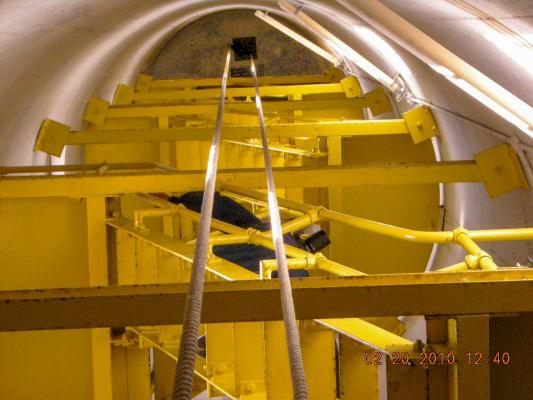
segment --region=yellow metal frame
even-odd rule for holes
[[[168,80],[157,80],[146,74],[140,74],[135,85],[135,89],[140,92],[154,90],[180,90],[188,88],[220,87],[222,79],[218,78],[190,79]],[[345,74],[336,68],[331,68],[321,75],[299,75],[259,77],[259,86],[273,85],[310,84],[315,84],[339,82]],[[231,77],[228,80],[228,87],[237,86],[253,86],[254,82],[250,77],[237,78]]]
[[[89,286],[107,285],[106,250],[113,253],[110,259],[112,287],[0,293],[0,330],[91,328],[94,397],[111,398],[109,338],[107,326],[132,326],[140,348],[155,347],[172,356],[180,326],[141,327],[146,325],[179,323],[186,296],[185,284],[161,284],[187,281],[194,252],[194,233],[199,214],[145,193],[195,190],[203,187],[202,153],[212,132],[220,79],[160,81],[141,74],[135,87],[119,85],[112,105],[101,99],[91,98],[83,116],[88,128],[78,131],[50,119],[43,122],[34,148],[59,157],[66,145],[86,145],[86,160],[102,161],[113,144],[130,143],[133,149],[136,143],[156,143],[150,157],[180,170],[153,163],[98,164],[42,167],[0,167],[0,199],[65,196],[81,198],[86,212]],[[466,252],[465,260],[432,273],[370,276],[323,256],[286,245],[289,268],[307,269],[311,277],[293,282],[302,340],[302,350],[313,395],[326,399],[334,398],[334,374],[324,375],[320,367],[335,370],[334,340],[340,334],[343,397],[366,398],[356,386],[345,383],[354,372],[368,380],[367,398],[374,398],[378,392],[377,368],[362,364],[365,350],[390,355],[405,351],[413,361],[424,351],[458,351],[473,343],[472,334],[487,339],[487,316],[473,317],[478,314],[533,311],[530,295],[533,277],[530,270],[498,268],[492,257],[478,246],[481,241],[532,240],[533,228],[469,231],[461,227],[452,231],[436,232],[407,229],[299,203],[279,199],[287,217],[282,228],[284,233],[297,231],[317,222],[336,222],[368,232],[415,243],[459,244]],[[363,95],[356,77],[346,77],[338,70],[331,70],[322,76],[261,78],[261,94],[278,98],[264,105],[277,163],[276,179],[287,197],[305,199],[303,188],[462,182],[483,182],[491,198],[528,186],[518,158],[507,144],[477,154],[474,160],[443,163],[404,163],[323,168],[327,163],[340,164],[345,143],[355,142],[352,136],[409,135],[416,144],[440,134],[431,110],[423,106],[404,113],[401,119],[363,121],[363,110],[368,108],[374,116],[392,111],[390,99],[382,87]],[[274,260],[262,260],[259,275],[211,254],[208,261],[204,311],[210,358],[196,369],[208,385],[210,395],[222,394],[239,399],[284,399],[290,395],[283,341],[277,281],[268,279],[278,267]],[[259,136],[250,78],[229,80],[227,113],[225,117],[223,158],[245,158],[242,166],[261,167],[252,148]],[[264,187],[263,169],[242,169],[238,163],[224,164],[238,169],[220,170],[220,186],[224,194],[252,203],[254,212],[266,203],[264,194],[254,189]],[[403,325],[387,315],[448,315],[448,338],[428,334],[428,343],[414,342],[401,337]],[[272,249],[271,232],[245,229],[214,220],[210,246],[249,243]],[[450,391],[455,397],[469,396],[460,390],[466,379],[487,378],[487,371],[465,374],[464,364],[450,368]],[[390,390],[391,398],[398,398],[420,373],[401,373],[389,364],[387,375],[392,385],[400,381],[404,391]],[[199,160],[188,160],[190,150],[200,153]],[[416,386],[425,388],[426,370]],[[156,207],[147,209],[139,199]],[[120,210],[132,220],[119,217]],[[132,284],[156,284],[147,286],[125,286]],[[328,155],[328,161],[315,156]]]
[[[302,320],[335,318],[368,317],[398,315],[467,315],[533,312],[533,298],[529,295],[533,289],[533,271],[527,269],[429,274],[425,273],[388,275],[292,279],[297,318]],[[0,331],[88,328],[93,327],[181,324],[183,315],[176,310],[183,310],[187,294],[187,284],[127,285],[100,287],[12,291],[0,292]],[[246,281],[232,281],[206,282],[202,322],[213,323],[244,321],[278,321],[282,319],[279,294],[279,280],[250,280]],[[423,297],[425,302],[418,301]]]
[[[177,91],[170,91],[166,90],[160,91],[136,92],[135,89],[125,85],[119,85],[115,94],[113,104],[117,105],[140,104],[148,104],[152,103],[165,104],[177,103],[189,100],[210,100],[220,98],[220,88],[206,89],[196,89]],[[260,87],[262,97],[285,97],[299,95],[299,96],[313,94],[340,94],[347,95],[346,90],[351,98],[356,97],[350,86],[346,86],[339,83],[323,83],[319,84],[293,85],[267,86]],[[255,87],[229,87],[226,91],[227,98],[244,97],[255,97]]]
[[[285,199],[279,199],[279,205],[306,214],[305,216],[286,224],[287,231],[297,230],[320,220],[339,222],[353,227],[393,238],[419,243],[433,243],[442,244],[455,243],[461,245],[471,257],[467,257],[465,261],[470,269],[493,269],[497,268],[489,255],[481,250],[474,241],[497,241],[520,240],[533,240],[533,228],[494,229],[490,230],[476,230],[468,231],[462,227],[452,231],[445,231],[433,232],[413,230],[386,224],[336,212],[323,207],[316,207],[289,201]],[[227,191],[257,200],[266,201],[265,194],[261,192],[242,188],[223,183],[222,188]],[[220,236],[217,240],[223,240]]]
[[[42,151],[59,157],[65,145],[101,144],[122,143],[139,143],[196,140],[209,140],[213,130],[212,126],[167,127],[161,128],[130,129],[126,128],[121,129],[100,127],[105,129],[91,129],[79,131],[71,131],[69,127],[52,120],[45,120],[39,131],[33,151]],[[419,143],[439,134],[431,112],[427,107],[418,107],[404,114],[404,119],[376,120],[359,120],[287,123],[275,123],[269,125],[269,133],[274,137],[284,138],[295,137],[322,137],[339,136],[346,137],[366,135],[387,135],[410,134],[415,144]],[[255,139],[260,137],[258,125],[236,126],[227,125],[223,129],[223,136],[224,140]]]
[[[79,197],[94,195],[109,195],[140,192],[170,192],[179,187],[182,191],[200,190],[203,182],[203,171],[178,171],[171,169],[161,171],[164,167],[157,167],[157,172],[140,172],[132,173],[120,172],[109,174],[56,175],[52,176],[35,175],[31,176],[10,176],[0,180],[0,198],[64,196]],[[316,168],[275,168],[274,174],[278,187],[287,188],[309,188],[414,184],[473,182],[483,182],[479,165],[472,161],[454,161],[452,162],[406,163],[342,167]],[[265,186],[263,171],[259,169],[241,169],[237,170],[220,170],[219,179],[222,184],[232,184],[252,188],[261,188]],[[28,167],[3,167],[0,169],[12,175],[17,175],[19,170],[24,174],[28,174]],[[51,167],[34,168],[33,172],[51,172]],[[109,168],[116,170],[120,169],[120,165],[108,164]],[[506,190],[515,190],[522,187],[510,187]],[[505,179],[505,175],[500,175],[500,179]],[[83,169],[77,165],[71,167]],[[489,187],[491,182],[484,182]]]

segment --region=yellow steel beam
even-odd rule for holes
[[[139,91],[158,90],[170,90],[190,88],[213,87],[220,87],[222,79],[218,78],[190,79],[164,80],[156,80],[152,77],[145,74],[141,74],[138,79],[134,89]],[[337,82],[341,79],[341,74],[333,70],[321,75],[300,75],[278,76],[271,76],[259,77],[259,86],[273,85],[316,84]],[[239,78],[231,77],[228,80],[228,87],[237,86],[254,86],[254,81],[249,77],[243,77]]]
[[[328,156],[327,152],[316,151],[316,147],[312,149],[313,151],[302,149],[295,146],[289,145],[269,145],[270,152],[276,152],[303,157],[319,158]],[[262,145],[249,141],[223,140],[224,143],[236,144],[237,145],[249,148],[258,149],[262,149]]]
[[[88,197],[84,202],[86,214],[87,228],[87,247],[89,284],[92,286],[99,286],[108,285],[107,247],[106,232],[106,199],[103,197]],[[93,399],[112,400],[112,384],[111,379],[112,359],[110,341],[110,330],[106,328],[91,329],[91,350],[93,389]]]
[[[114,101],[114,105],[141,104],[166,104],[180,102],[189,100],[212,99],[218,99],[221,93],[220,88],[207,89],[162,91],[136,92],[134,88],[124,85],[119,85],[115,94]],[[346,89],[339,83],[323,83],[321,84],[291,85],[265,86],[260,87],[261,96],[266,97],[285,97],[297,95],[322,94],[344,94]],[[251,87],[239,87],[227,88],[226,93],[226,98],[245,97],[255,97],[255,89],[252,85]]]
[[[47,119],[42,125],[35,143],[34,150],[48,153],[59,157],[66,145],[128,143],[169,142],[196,140],[205,141],[212,140],[213,126],[195,127],[154,128],[122,129],[110,129],[104,126],[94,129],[71,131],[68,126]],[[268,126],[270,136],[281,138],[297,137],[340,136],[346,137],[357,136],[380,135],[412,134],[413,140],[420,135],[417,127],[409,128],[406,122],[400,118],[391,120],[358,120],[323,122],[283,123],[272,124]],[[224,126],[222,132],[224,140],[231,140],[256,139],[260,137],[259,125],[243,126]]]
[[[156,170],[163,171],[176,170],[173,168],[155,163],[103,163],[101,164],[81,164],[59,165],[25,166],[0,166],[0,175],[13,175],[36,174],[50,174],[56,172],[67,172],[88,173],[101,174],[119,171],[135,170],[135,172],[139,172],[141,170]]]
[[[35,142],[34,151],[42,151],[56,156],[60,156],[65,145],[128,143],[153,142],[169,142],[195,140],[210,140],[214,129],[212,126],[200,126],[168,127],[168,119],[163,118],[164,126],[154,127],[142,126],[134,127],[109,125],[105,124],[85,130],[77,131],[71,131],[70,127],[52,120],[45,120],[42,124]],[[271,136],[282,138],[295,137],[340,136],[383,135],[410,134],[414,143],[419,143],[439,134],[436,123],[430,110],[426,107],[419,107],[403,114],[404,119],[375,120],[350,120],[292,123],[278,123],[269,125],[269,132]],[[230,125],[223,128],[224,140],[255,139],[260,137],[258,125]],[[104,111],[100,111],[98,118],[104,115]],[[487,174],[488,180],[493,175]]]
[[[108,102],[97,98],[91,98],[88,103],[84,115],[84,120],[101,126],[107,119],[140,118],[166,118],[176,116],[183,116],[205,114],[216,114],[217,104],[195,104],[147,106],[110,106]],[[263,108],[265,113],[276,113],[286,111],[296,111],[347,110],[367,108],[373,108],[381,105],[383,99],[363,97],[359,98],[308,100],[264,101]],[[255,102],[226,102],[225,113],[254,113],[256,109]]]
[[[268,124],[268,132],[271,137],[287,138],[291,137],[344,136],[349,137],[354,136],[406,134],[410,133],[403,119],[395,119],[391,120],[357,120],[326,122],[309,122],[285,124]],[[172,141],[203,140],[210,140],[213,134],[213,127],[184,127],[162,129],[158,128],[133,130],[129,129],[121,130],[115,129],[74,131],[68,136],[65,144],[82,144],[115,143]],[[246,139],[255,139],[260,137],[258,124],[250,126],[223,126],[223,138],[227,140]]]
[[[374,350],[382,352],[389,355],[401,348],[411,353],[411,358],[417,358],[415,351],[415,342],[413,342],[366,321],[362,319],[354,318],[346,318],[342,319],[326,319],[316,320],[316,322],[329,328],[345,336],[350,337]]]
[[[53,197],[57,196],[84,197],[94,195],[109,195],[131,193],[145,193],[202,190],[205,172],[199,171],[169,171],[163,172],[120,173],[105,175],[22,176],[0,178],[0,198],[35,197]],[[278,187],[310,188],[327,187],[420,184],[466,182],[481,182],[480,173],[474,161],[455,161],[451,162],[413,163],[321,168],[289,168],[275,169],[274,174]],[[260,169],[239,170],[219,170],[219,181],[250,188],[265,188],[264,170]]]
[[[294,302],[298,319],[363,317],[371,316],[412,315],[461,315],[533,312],[533,270],[511,270],[492,272],[479,271],[461,273],[384,275],[341,278],[309,278],[292,280]],[[0,331],[55,329],[150,325],[181,324],[189,284],[174,284],[18,291],[0,292]],[[253,281],[209,282],[205,285],[202,320],[207,323],[242,321],[269,321],[282,319],[278,280],[255,280]]]
[[[450,383],[449,387],[450,393],[449,400],[455,400],[467,399],[472,400],[487,400],[491,399],[490,390],[490,371],[493,358],[495,353],[490,353],[489,333],[489,315],[472,315],[470,316],[462,316],[448,320],[448,339],[451,351],[455,354],[457,361],[451,368],[449,375]]]

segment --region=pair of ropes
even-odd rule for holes
[[[197,350],[198,331],[201,315],[203,292],[208,251],[210,230],[215,191],[218,161],[227,82],[232,49],[228,49],[222,81],[220,101],[218,106],[215,130],[210,150],[206,174],[204,191],[197,237],[197,241],[187,299],[175,377],[172,400],[191,400]],[[281,300],[286,336],[294,398],[296,400],[308,400],[307,386],[302,359],[299,334],[296,319],[291,286],[286,257],[275,185],[273,177],[271,157],[268,145],[268,141],[255,63],[252,56],[251,61],[251,70],[255,86],[255,100],[257,106],[267,180],[268,198],[272,235],[277,262],[281,293]]]

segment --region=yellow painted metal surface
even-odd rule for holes
[[[279,188],[335,188],[351,187],[354,194],[359,193],[358,200],[370,202],[373,194],[383,190],[383,186],[392,186],[389,192],[398,194],[398,199],[404,198],[402,204],[415,197],[417,192],[426,193],[427,184],[465,182],[480,182],[477,166],[471,161],[456,162],[371,165],[322,168],[274,168],[274,176]],[[54,197],[61,196],[82,197],[96,195],[110,195],[124,193],[171,192],[177,187],[185,191],[201,190],[203,183],[203,171],[160,171],[149,173],[144,172],[136,173],[90,174],[57,176],[38,176],[6,177],[0,181],[0,198],[29,197]],[[220,170],[218,176],[221,183],[227,183],[252,188],[262,188],[266,186],[263,169],[243,169],[241,170]],[[436,195],[436,189],[427,193],[427,202],[431,202],[432,195]],[[428,229],[436,229],[437,223],[435,219]],[[352,189],[361,186],[373,187],[366,189]],[[109,147],[105,154],[112,154],[112,148]],[[413,221],[409,218],[405,217],[399,221]],[[373,214],[380,216],[387,210]],[[352,209],[342,210],[353,214]],[[345,195],[352,195],[347,188]],[[363,208],[369,208],[367,203]],[[424,214],[423,221],[427,222]]]
[[[0,231],[0,290],[48,288],[65,286],[80,287],[89,285],[87,246],[87,231],[83,204],[78,200],[63,198],[50,199],[0,199],[0,217],[2,224]],[[80,400],[93,400],[93,383],[92,370],[93,360],[91,330],[0,333],[0,398],[38,400],[43,398],[66,399],[77,393]]]
[[[424,274],[404,274],[323,278],[294,279],[292,284],[297,319],[309,319],[368,317],[399,315],[459,315],[533,312],[533,300],[529,295],[533,287],[532,271],[525,270]],[[50,289],[39,291],[15,291],[0,293],[0,330],[20,330],[62,328],[99,327],[117,324],[121,326],[179,324],[183,316],[172,311],[183,309],[188,286],[182,282],[178,284],[67,289]],[[275,280],[252,280],[248,281],[219,281],[206,283],[204,295],[203,321],[209,323],[281,320],[279,282]],[[418,298],[425,298],[425,302],[420,302]],[[79,310],[78,315],[71,310]]]
[[[387,369],[386,373],[387,387],[387,400],[402,400],[407,398],[414,400],[428,400],[427,370],[422,366],[416,365],[416,363],[411,367],[404,365],[398,365],[393,361],[394,357],[386,360]]]
[[[268,126],[271,136],[287,138],[291,137],[340,136],[375,135],[392,135],[409,134],[407,127],[403,120],[371,120],[367,121],[350,120],[346,121],[306,122],[297,122],[289,124],[274,123]],[[75,131],[66,139],[66,144],[116,143],[162,141],[209,140],[214,127],[193,127],[158,128],[137,130],[131,129],[105,129],[99,130],[93,129],[82,131]],[[223,136],[225,140],[248,139],[254,139],[259,138],[259,127],[255,123],[248,126],[223,126]]]
[[[437,124],[430,109],[427,107],[417,107],[403,114],[404,119],[414,143],[417,144],[422,142],[432,137],[438,136],[439,132]]]
[[[483,178],[487,191],[491,197],[496,197],[518,189],[529,189],[527,179],[523,170],[519,159],[517,155],[508,144],[500,144],[500,145],[479,153],[475,155],[475,159],[480,169],[480,173]]]
[[[220,88],[206,89],[197,89],[177,91],[171,91],[165,90],[161,91],[137,92],[132,88],[124,85],[119,85],[115,94],[113,105],[141,104],[170,104],[190,100],[212,100],[220,97]],[[325,84],[290,85],[272,86],[262,86],[259,91],[263,97],[285,97],[297,95],[339,93],[349,92],[350,96],[345,97],[357,97],[361,94],[355,89],[344,89],[349,86],[336,83],[329,83]],[[228,87],[226,93],[227,98],[244,97],[251,97],[255,96],[255,87]]]
[[[84,200],[86,212],[87,240],[87,250],[89,274],[89,285],[94,286],[104,286],[108,285],[107,247],[107,231],[105,223],[107,218],[106,211],[106,201],[104,197],[90,197]],[[91,329],[92,361],[93,395],[94,399],[112,400],[112,366],[110,336],[109,328]]]
[[[43,121],[35,142],[34,151],[41,151],[55,156],[60,157],[67,139],[70,134],[70,129],[68,126],[52,120],[47,119]]]
[[[457,357],[457,363],[450,368],[449,375],[449,387],[450,399],[455,400],[467,399],[478,400],[490,400],[490,366],[493,361],[489,346],[489,319],[488,315],[473,315],[471,316],[464,316],[449,320],[448,333],[448,339],[451,349]]]
[[[369,187],[357,187],[329,188],[329,208],[335,211],[405,227],[435,231],[441,228],[441,211],[438,205],[438,185],[412,185],[413,182],[403,181],[403,185],[386,187],[382,185]],[[374,233],[358,231],[348,226],[332,223],[330,229],[332,239],[331,254],[333,258],[344,264],[357,265],[366,273],[391,273],[424,271],[432,248],[431,245],[416,245],[398,242],[388,238],[380,237]],[[369,163],[395,162],[407,158],[416,162],[430,162],[434,160],[431,143],[426,141],[413,146],[411,138],[399,136],[392,136],[386,139],[374,137],[345,138],[342,142],[342,158],[343,166],[355,165],[362,162]],[[367,150],[380,148],[380,152]]]
[[[429,108],[415,108],[397,119],[363,121],[365,108],[375,116],[393,111],[390,100],[382,87],[363,95],[358,80],[333,69],[321,76],[261,77],[262,95],[281,97],[265,104],[274,162],[282,207],[289,209],[284,227],[287,233],[320,221],[334,242],[323,256],[287,246],[292,268],[307,268],[312,278],[294,280],[294,294],[300,325],[304,362],[312,399],[337,399],[337,388],[341,399],[379,399],[386,378],[389,399],[429,398],[488,398],[488,367],[473,371],[466,368],[462,357],[457,366],[423,369],[394,366],[385,356],[404,351],[416,362],[419,348],[463,353],[475,345],[488,352],[488,318],[468,315],[533,311],[531,270],[480,271],[498,267],[478,246],[477,241],[531,239],[533,229],[441,232],[437,182],[483,182],[492,197],[526,186],[517,156],[505,144],[477,155],[475,160],[436,164],[429,139],[440,132]],[[113,106],[103,99],[90,98],[83,117],[88,129],[77,131],[49,119],[42,124],[34,149],[59,156],[65,145],[82,145],[85,166],[0,168],[0,219],[8,229],[0,230],[0,287],[4,290],[75,287],[71,289],[0,293],[0,330],[67,328],[93,329],[0,333],[0,358],[8,357],[0,372],[8,381],[0,386],[0,398],[62,398],[131,400],[168,397],[179,339],[181,316],[194,248],[197,214],[178,207],[161,210],[168,205],[147,193],[181,193],[202,188],[220,79],[160,81],[141,74],[135,87],[118,86]],[[207,334],[207,359],[198,358],[196,391],[246,400],[292,399],[277,281],[212,256],[209,260],[203,324],[198,334]],[[243,201],[253,188],[264,188],[263,160],[257,148],[258,129],[254,101],[229,101],[223,134],[229,141],[221,146],[220,187]],[[456,273],[366,276],[362,273],[423,271],[432,243],[460,243],[471,257],[447,269]],[[457,315],[443,335],[446,318],[428,323],[428,343],[415,343],[401,337],[402,327],[396,319],[375,316],[410,315]],[[252,232],[214,220],[213,243],[248,241],[271,248],[269,233]],[[250,97],[249,77],[230,79],[229,97]],[[265,217],[264,199],[253,192],[246,207]],[[365,363],[366,353],[382,354],[387,367]],[[110,338],[109,326],[130,328]],[[157,351],[153,380],[149,352]],[[275,271],[276,264],[266,261],[264,270]],[[337,363],[335,352],[337,338],[340,345]],[[328,157],[309,157],[314,152]]]
[[[340,84],[345,93],[346,97],[349,98],[359,97],[363,95],[362,89],[360,85],[358,80],[354,77],[352,76],[348,76],[350,77],[343,78],[340,82]]]
[[[309,386],[309,390],[311,394],[310,399],[336,400],[336,378],[335,373],[336,369],[335,350],[335,332],[320,325],[313,321],[300,321],[300,329],[302,352],[304,363],[304,367]]]
[[[379,354],[370,352],[368,348],[353,341],[342,335],[339,339],[340,378],[340,399],[347,400],[356,400],[360,399],[379,400],[381,392],[379,380],[379,370],[381,367],[380,362],[383,363]],[[365,361],[365,354],[368,358],[369,353],[371,362]]]
[[[220,87],[221,83],[221,78],[193,79],[165,80],[155,80],[150,76],[142,73],[138,78],[135,88],[139,91],[168,89],[166,90],[190,88],[213,87]],[[259,77],[259,82],[260,86],[267,85],[313,84],[327,83],[334,82],[339,82],[343,74],[340,70],[333,68],[322,75],[305,75],[279,76]],[[228,87],[246,85],[252,86],[254,81],[250,78],[236,78],[230,77],[228,80]]]
[[[363,343],[370,349],[391,355],[392,352],[398,351],[399,347],[414,354],[414,343],[411,341],[361,319],[351,318],[349,319],[326,319],[318,320],[318,323],[328,327],[333,330],[353,339],[356,338],[358,342]]]
[[[87,110],[84,116],[85,121],[99,125],[103,124],[104,119],[147,118],[154,118],[209,114],[214,114],[217,108],[217,104],[178,105],[136,106],[108,106],[107,113],[102,116],[106,108],[103,104],[101,99],[93,98],[88,103]],[[319,115],[324,110],[343,110],[368,108],[374,106],[379,100],[374,99],[368,100],[364,98],[346,99],[307,100],[297,101],[290,100],[286,101],[272,101],[263,103],[265,113],[277,113],[289,111],[318,111]],[[241,113],[254,115],[255,107],[255,103],[247,102],[228,102],[225,107],[227,113]],[[341,115],[350,116],[349,112]]]

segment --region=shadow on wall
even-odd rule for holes
[[[320,74],[331,66],[322,59],[282,33],[274,29],[254,16],[254,11],[244,10],[233,10],[219,13],[215,13],[197,20],[185,27],[172,37],[150,61],[144,72],[158,79],[195,78],[216,77],[221,75],[227,45],[231,43],[233,38],[242,37],[256,37],[258,52],[258,70],[265,75]],[[232,62],[232,67],[249,67],[249,61]]]

